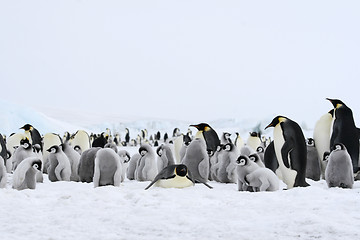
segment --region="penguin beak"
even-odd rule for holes
[[[270,127],[273,127],[273,124],[271,123],[267,126],[266,126],[264,130],[265,130]]]
[[[198,125],[189,125],[190,127],[194,127],[198,129]]]

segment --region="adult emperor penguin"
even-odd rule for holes
[[[168,144],[163,144],[159,146],[156,151],[158,157],[157,158],[157,167],[158,171],[162,171],[161,170],[169,165],[174,165],[175,163],[175,162],[171,149]]]
[[[86,150],[81,154],[80,159],[78,170],[79,177],[81,182],[85,182],[89,183],[93,181],[94,171],[94,163],[97,151],[98,151],[102,148],[98,147],[95,147],[97,148],[91,148]]]
[[[42,138],[38,130],[35,128],[30,124],[25,124],[24,126],[19,129],[23,129],[25,132],[25,134],[30,133],[31,139],[31,143],[32,145],[39,144],[41,148],[42,151],[43,149]]]
[[[282,173],[282,178],[288,189],[295,187],[304,187],[310,185],[305,181],[306,171],[307,151],[305,138],[302,131],[300,127],[297,123],[286,117],[282,116],[276,116],[272,121],[265,129],[270,127],[274,127],[274,144],[276,156],[277,157],[281,173]]]
[[[51,153],[48,156],[50,164],[48,168],[48,176],[49,180],[53,182],[56,181],[70,181],[71,171],[71,166],[70,162],[68,158],[62,150],[60,146],[55,145],[46,150]]]
[[[359,136],[358,131],[355,125],[352,110],[348,107],[340,100],[336,99],[332,99],[326,98],[334,105],[334,117],[331,137],[330,140],[330,147],[332,148],[336,143],[340,143],[344,144],[347,150],[351,157],[353,166],[353,173],[356,174],[359,169]]]
[[[189,125],[198,129],[198,131],[196,134],[195,138],[201,138],[205,140],[206,144],[206,149],[211,151],[214,152],[216,151],[218,145],[220,145],[220,140],[215,130],[212,128],[206,123],[199,123],[201,124],[193,125]]]
[[[261,141],[260,135],[256,132],[250,132],[249,135],[250,135],[247,140],[246,145],[250,147],[255,151],[256,151],[257,147],[261,145],[262,142]]]
[[[322,160],[325,152],[330,152],[330,148],[331,128],[333,120],[333,115],[334,111],[332,108],[332,110],[320,117],[321,118],[317,121],[315,125],[313,134],[313,138],[316,144],[316,148],[321,169],[321,175],[322,179],[325,179],[325,171],[327,162]]]
[[[269,145],[266,148],[264,154],[264,164],[266,168],[268,168],[274,172],[281,180],[282,178],[281,172],[279,168],[279,164],[276,156],[274,144],[274,141],[271,141]]]
[[[157,169],[155,152],[149,144],[143,143],[140,147],[138,151],[141,156],[139,160],[138,159],[137,167],[135,171],[135,179],[139,181],[151,181],[155,178],[158,173],[158,169]]]
[[[80,149],[80,154],[85,151],[85,150],[90,149],[91,144],[90,143],[90,139],[89,135],[86,131],[82,130],[78,130],[72,137],[69,143],[75,150],[75,148]]]
[[[122,169],[122,164],[119,155],[109,148],[104,148],[97,151],[95,160],[94,165],[94,177],[93,179],[94,187],[106,186],[107,185],[120,186],[121,181]]]
[[[325,173],[325,177],[328,187],[352,188],[354,181],[352,161],[350,156],[346,149],[345,145],[341,143],[338,143],[333,146],[333,149],[327,159],[328,163]]]
[[[238,148],[239,152],[240,150],[244,145],[244,142],[239,133],[238,132],[234,133],[236,134],[236,137],[234,141],[235,142],[235,146]]]
[[[173,164],[164,168],[159,172],[155,178],[145,189],[146,190],[150,188],[154,184],[159,187],[168,188],[183,188],[193,186],[195,182],[194,181],[189,170],[188,169],[185,164]]]
[[[12,187],[15,189],[19,190],[28,189],[35,189],[36,187],[36,175],[41,171],[42,167],[42,160],[37,157],[30,157],[25,159],[20,163],[16,169],[13,174],[13,183]]]
[[[203,138],[195,138],[189,145],[187,148],[186,152],[182,160],[182,164],[186,165],[192,174],[194,180],[200,182],[204,183],[208,180],[210,168],[209,163],[209,156],[206,149],[206,144]]]

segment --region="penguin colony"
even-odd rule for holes
[[[45,177],[52,181],[70,181],[92,183],[96,187],[111,185],[119,187],[125,179],[150,182],[146,190],[154,186],[166,188],[181,188],[190,187],[198,183],[210,188],[209,181],[237,184],[237,191],[278,191],[281,179],[288,188],[309,186],[307,179],[317,180],[324,179],[329,187],[351,188],[359,176],[359,130],[355,125],[351,109],[339,99],[328,99],[333,107],[318,120],[315,126],[313,136],[306,139],[300,126],[294,121],[284,116],[276,116],[264,129],[273,128],[272,139],[261,135],[261,131],[250,132],[247,141],[243,140],[237,131],[231,139],[231,133],[225,131],[219,135],[208,123],[190,124],[187,133],[183,133],[176,127],[171,135],[158,131],[150,136],[146,129],[141,130],[134,139],[126,127],[124,138],[118,133],[112,134],[109,128],[99,134],[89,133],[81,129],[73,134],[66,132],[63,136],[53,133],[42,134],[29,123],[20,128],[25,132],[12,134],[7,137],[0,134],[0,188],[5,188],[8,174],[12,174],[12,187],[17,190],[35,189],[37,183],[41,183]],[[131,156],[123,147],[135,147],[138,151]],[[193,137],[192,133],[194,127],[197,131]]]

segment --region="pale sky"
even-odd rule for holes
[[[298,121],[313,122],[332,107],[325,97],[342,99],[353,110],[356,121],[360,121],[359,87],[360,71],[360,1],[354,1],[195,1],[152,0],[100,1],[79,0],[75,1],[0,1],[0,76],[2,99],[36,108],[68,109],[77,111],[113,113],[131,116],[202,121],[224,118],[262,118],[280,114]]]

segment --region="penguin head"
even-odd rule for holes
[[[41,146],[39,144],[35,144],[33,147],[33,152],[38,153],[41,151]]]
[[[258,137],[258,133],[256,132],[251,132],[249,133],[251,137]]]
[[[124,157],[124,163],[128,163],[129,162],[131,158],[129,153],[127,151]]]
[[[249,160],[247,156],[243,155],[240,155],[236,161],[237,164],[241,166],[243,166],[247,165],[248,161]]]
[[[77,146],[74,146],[74,150],[77,151],[81,151],[81,147],[79,145],[75,145]]]
[[[187,133],[186,135],[184,135],[183,139],[184,145],[188,146],[190,144],[191,140],[191,139]]]
[[[258,146],[256,150],[257,153],[263,153],[264,152],[264,148],[262,146]]]
[[[211,130],[211,127],[206,123],[199,123],[201,124],[193,125],[189,125],[196,128],[200,131],[206,131],[204,132],[209,131]]]
[[[41,171],[42,165],[42,164],[41,160],[37,160],[33,162],[32,165],[33,168],[38,171]]]
[[[315,147],[315,143],[313,138],[308,138],[307,141],[307,146]]]
[[[332,150],[333,151],[337,151],[346,150],[346,148],[344,144],[340,143],[337,143],[333,145]]]
[[[329,157],[330,153],[326,151],[325,153],[324,151],[323,157],[323,161],[327,162]]]
[[[328,100],[333,104],[334,108],[339,108],[344,105],[346,106],[342,101],[338,99],[334,99],[326,98],[326,100]]]
[[[55,153],[59,152],[60,148],[59,146],[55,145],[52,146],[48,149],[46,150],[51,153]]]
[[[34,127],[30,124],[25,124],[24,126],[19,129],[22,129],[26,131],[31,131],[33,128]]]
[[[225,151],[232,151],[233,147],[233,145],[229,143],[228,143],[224,145],[223,144],[222,149]]]
[[[254,162],[258,162],[260,159],[258,154],[256,153],[252,153],[254,154],[249,155],[249,159]]]
[[[224,139],[229,139],[231,135],[231,134],[227,132],[223,132],[223,135]]]
[[[163,153],[163,144],[159,146],[156,151],[157,155],[161,157]]]
[[[214,155],[214,151],[210,149],[207,149],[207,153],[209,157],[212,157]]]
[[[20,140],[20,145],[24,147],[25,149],[29,149],[31,146],[31,145],[28,138],[26,136],[25,138]]]
[[[264,128],[266,129],[270,127],[275,127],[280,123],[286,121],[287,118],[283,116],[279,116],[275,117],[269,125]]]
[[[218,145],[216,151],[219,152],[223,149],[223,145]]]
[[[188,171],[186,165],[182,164],[180,164],[176,167],[175,171],[176,175],[183,177],[185,177],[186,176]]]
[[[141,156],[147,155],[145,154],[149,151],[144,147],[143,146],[141,147],[140,147],[138,151]]]

